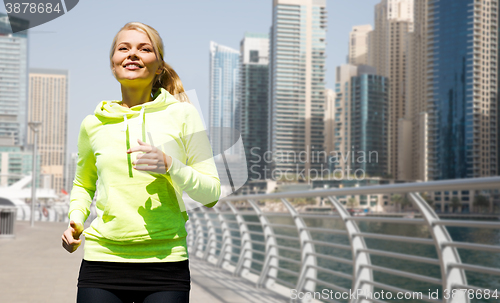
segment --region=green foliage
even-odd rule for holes
[[[431,206],[435,205],[434,204],[434,201],[431,199],[427,193],[422,193],[420,194],[423,199]]]
[[[454,212],[456,212],[462,205],[458,197],[452,197],[450,205],[453,209]]]
[[[346,206],[349,208],[353,208],[358,206],[359,205],[356,199],[352,197],[350,197],[347,201]]]
[[[288,199],[292,205],[296,206],[305,205],[312,205],[316,204],[316,199],[312,197],[309,197],[305,198],[292,198]]]
[[[483,211],[487,208],[489,208],[489,199],[486,197],[482,195],[476,195],[474,198],[474,203],[473,201],[474,206],[478,208],[479,210]]]

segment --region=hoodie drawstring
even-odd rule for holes
[[[127,150],[130,149],[129,132],[127,115],[125,114],[123,115],[124,119],[124,127],[122,130],[122,131],[126,131],[126,146]],[[132,170],[131,158],[131,154],[129,153],[127,153],[127,157],[128,167],[129,177],[133,177]]]
[[[142,139],[143,142],[146,142],[145,123],[145,106],[143,105],[140,110],[139,117],[141,119]],[[127,150],[130,149],[129,127],[128,119],[126,114],[123,115],[124,119],[124,126],[122,130],[126,132],[126,146]],[[131,158],[131,154],[127,154],[127,158],[128,166],[129,177],[133,177]]]
[[[141,118],[142,137],[142,141],[145,142],[146,142],[145,127],[145,108],[144,104],[141,108],[139,117]]]

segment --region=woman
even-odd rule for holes
[[[215,205],[220,195],[220,182],[212,155],[212,151],[200,118],[196,109],[183,94],[184,90],[178,75],[163,59],[163,43],[156,30],[139,22],[126,23],[113,40],[110,55],[111,68],[115,77],[121,85],[122,101],[102,101],[96,108],[94,114],[86,117],[81,124],[78,142],[78,164],[70,199],[69,226],[62,236],[63,246],[68,252],[74,252],[81,243],[80,234],[85,234],[86,243],[78,280],[77,303],[93,302],[120,303],[189,302],[190,281],[185,224],[187,216],[182,198],[183,190],[193,199],[209,206]],[[89,214],[89,208],[97,188],[96,217],[85,231],[83,225]],[[184,97],[172,97],[179,94]]]

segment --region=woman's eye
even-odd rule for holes
[[[120,50],[127,49],[125,47],[121,47],[121,48],[118,49]]]
[[[147,48],[142,49],[149,52],[152,51],[148,48]]]

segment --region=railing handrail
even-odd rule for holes
[[[296,191],[291,191],[274,193],[262,194],[241,195],[229,196],[222,198],[218,201],[237,201],[249,199],[269,199],[290,198],[309,197],[313,196],[317,197],[347,195],[374,194],[396,193],[417,192],[449,191],[454,190],[460,191],[465,190],[493,189],[500,184],[500,176],[488,177],[464,179],[442,180],[436,181],[418,182],[375,185],[371,185],[356,187],[338,188],[320,189]]]
[[[211,250],[211,254],[223,261],[216,264],[260,286],[266,287],[290,299],[290,280],[297,279],[296,291],[309,292],[314,285],[323,285],[339,291],[345,291],[346,287],[325,280],[324,275],[316,275],[317,270],[352,280],[351,290],[378,288],[393,291],[408,291],[403,288],[390,285],[384,281],[375,281],[370,271],[375,271],[439,285],[444,289],[452,290],[457,288],[486,290],[487,288],[470,285],[466,279],[465,271],[500,276],[500,269],[471,264],[463,263],[456,248],[478,251],[500,252],[500,245],[493,245],[454,241],[447,232],[446,226],[496,229],[500,228],[500,222],[493,222],[441,219],[421,196],[420,192],[477,190],[481,189],[496,190],[500,187],[500,177],[480,178],[392,184],[369,186],[273,193],[226,197],[220,199],[214,210],[202,207],[203,220],[188,221],[187,224],[203,224],[203,229],[211,228],[217,238],[226,235],[226,249],[198,245],[189,247],[194,250]],[[409,199],[417,208],[422,218],[394,218],[371,216],[353,217],[335,197],[343,195],[380,194],[409,193]],[[389,241],[410,243],[435,247],[439,258],[366,247],[363,239],[379,239]],[[429,237],[411,235],[369,232],[358,228],[358,222],[373,222],[392,223],[417,226],[428,226]],[[401,260],[441,267],[441,277],[433,276],[427,273],[413,273],[403,269],[384,267],[370,263],[371,254]],[[311,216],[307,213],[299,213],[287,199],[300,197],[327,197],[336,211]],[[304,225],[302,219],[308,217],[334,219],[343,223],[345,230],[338,225],[331,228]],[[276,213],[264,212],[256,201],[274,199],[285,205],[286,212]],[[327,261],[352,268],[352,274],[345,273],[316,265],[316,260]],[[424,291],[423,301],[433,302],[468,303],[469,299],[464,295],[456,297],[452,300],[444,298],[440,299],[429,298]],[[330,241],[310,237],[309,233],[329,235],[330,239],[337,237],[346,237],[350,243]],[[340,249],[346,253],[351,252],[352,260],[343,256],[324,253],[322,247]],[[284,216],[291,220],[291,224],[270,221],[270,216],[280,220]],[[247,201],[246,207],[239,209],[232,201]],[[351,299],[349,303],[364,303],[369,301],[361,298]],[[290,278],[286,281],[280,276],[276,276],[276,271],[294,278]],[[194,207],[189,216],[196,218],[197,211]],[[292,273],[290,265],[301,267]],[[226,202],[230,206],[230,210],[223,209]],[[227,250],[227,245],[232,245],[233,252]],[[254,216],[259,220],[255,221],[247,216]],[[238,265],[233,259],[239,255]],[[293,228],[297,230],[292,234],[288,233]],[[280,259],[283,263],[271,263]],[[264,238],[258,241],[255,235]],[[292,257],[290,253],[294,254],[301,257]],[[304,251],[305,246],[312,251]],[[306,299],[299,302],[311,302]],[[275,228],[283,233],[276,233]],[[375,302],[386,302],[380,299]],[[312,302],[321,302],[313,299]]]
[[[500,177],[479,178],[392,184],[344,188],[326,189],[226,197],[221,199],[213,209],[202,207],[189,211],[190,219],[186,224],[190,253],[246,279],[258,286],[269,288],[290,299],[290,288],[294,283],[282,279],[278,272],[297,277],[296,287],[298,291],[310,291],[314,285],[324,285],[340,291],[347,288],[325,280],[324,275],[316,275],[319,270],[353,280],[352,288],[380,287],[395,291],[404,289],[373,280],[369,271],[378,271],[436,284],[441,282],[443,289],[461,288],[479,290],[487,290],[481,286],[472,285],[466,280],[465,271],[500,276],[499,268],[464,263],[460,258],[457,248],[475,251],[500,252],[500,245],[484,244],[454,241],[447,232],[446,227],[500,229],[500,222],[488,221],[450,220],[440,219],[419,193],[423,192],[477,190],[481,189],[496,190],[500,188]],[[354,217],[334,197],[344,195],[409,193],[410,200],[418,209],[422,218]],[[441,270],[441,278],[408,272],[403,270],[370,264],[370,255],[375,255],[439,266]],[[364,239],[379,239],[396,242],[400,241],[437,248],[438,258],[422,256],[366,247]],[[358,222],[376,222],[423,226],[429,229],[429,237],[400,235],[369,232],[357,228]],[[299,213],[287,199],[298,197],[326,197],[338,211],[320,214]],[[42,216],[41,208],[36,210],[37,219],[48,221],[67,221],[67,205],[50,208],[47,217]],[[275,199],[286,207],[287,213],[276,213],[264,212],[257,201]],[[323,218],[334,219],[344,224],[329,228],[305,225],[305,218]],[[352,267],[353,273],[349,274],[322,267],[315,260],[329,261]],[[351,254],[352,260],[342,255],[333,255],[322,252],[324,247],[338,249]],[[332,235],[329,239],[346,238],[348,242],[329,241],[310,237],[314,234]],[[450,300],[436,300],[424,297],[423,301],[463,303],[470,302],[466,297]],[[26,219],[31,214],[23,206],[18,206],[18,218]],[[269,217],[290,218],[291,225],[271,221]],[[240,210],[232,201],[247,201],[249,207]],[[284,267],[280,260],[301,268],[296,271]],[[360,299],[349,301],[353,303],[363,303],[367,300]],[[248,221],[247,215],[254,216],[258,221]],[[362,278],[358,273],[364,270],[366,274]],[[185,203],[197,203],[192,201],[185,199]],[[361,263],[359,256],[365,256]]]

